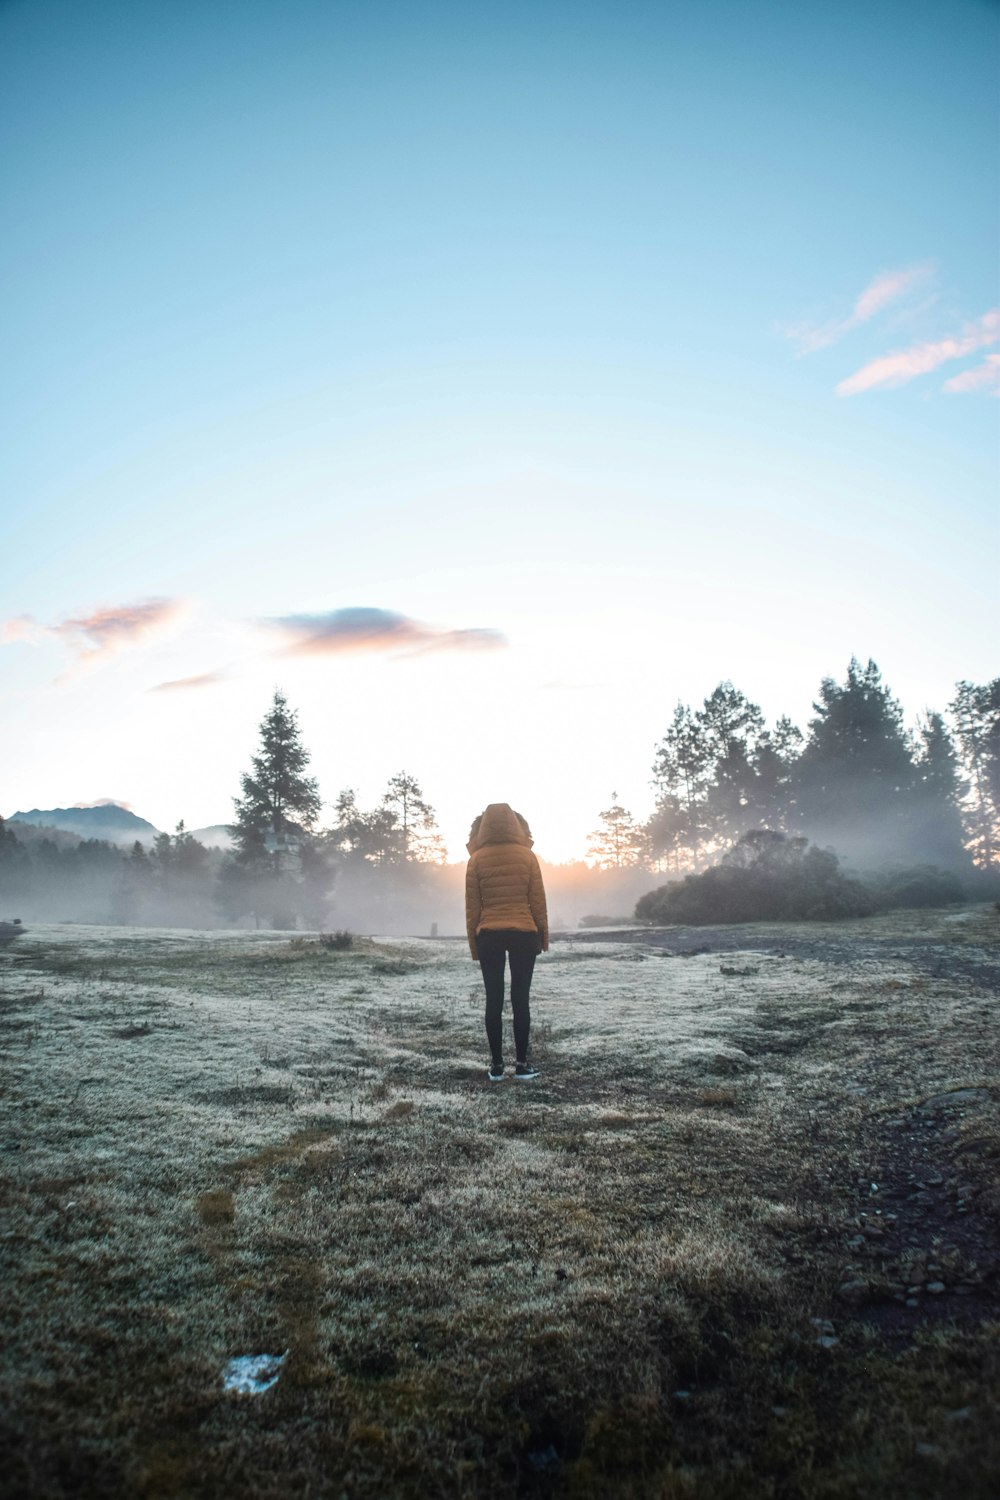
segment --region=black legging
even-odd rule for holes
[[[538,944],[537,932],[483,929],[479,931],[476,939],[486,994],[485,1025],[493,1062],[502,1060],[502,1016],[504,995],[505,958],[509,954],[511,980],[511,1003],[516,1054],[517,1061],[526,1062],[530,1025],[529,993]]]

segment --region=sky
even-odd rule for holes
[[[637,818],[651,812],[653,756],[678,700],[697,705],[722,679],[805,728],[822,677],[843,678],[850,657],[875,658],[909,718],[948,703],[957,680],[996,677],[1000,379],[999,5],[983,0],[846,0],[835,6],[763,0],[457,2],[266,0],[8,0],[0,5],[0,490],[4,539],[0,620],[0,813],[116,799],[162,828],[227,822],[275,687],[294,707],[329,816],[342,787],[372,807],[401,768],[416,776],[457,859],[473,815],[489,801],[510,801],[530,819],[540,855],[577,858],[614,791]]]

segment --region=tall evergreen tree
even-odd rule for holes
[[[656,854],[667,852],[657,838],[657,830],[667,827],[666,810],[672,803],[675,813],[671,825],[677,849],[686,851],[692,863],[698,863],[708,830],[705,819],[704,799],[711,768],[711,754],[700,726],[688,706],[678,701],[670,726],[657,749],[653,770],[653,779],[657,794],[657,810],[650,824]]]
[[[219,902],[233,916],[252,911],[257,920],[264,913],[275,927],[292,927],[300,917],[312,919],[319,907],[332,878],[323,861],[312,858],[312,830],[322,805],[315,779],[304,773],[310,757],[301,742],[296,715],[281,692],[276,689],[271,707],[260,724],[260,749],[251,759],[252,770],[241,777],[241,796],[234,799],[236,817],[230,827],[234,840],[234,853],[220,871]]]
[[[441,863],[445,857],[445,849],[439,833],[433,808],[425,801],[420,785],[415,778],[405,771],[401,771],[390,779],[382,801],[382,809],[391,815],[398,830],[402,858],[404,862],[415,861]]]
[[[610,869],[636,868],[646,861],[649,840],[645,830],[636,823],[630,812],[619,803],[617,791],[612,791],[610,807],[600,813],[600,827],[589,835],[588,854],[599,868]]]
[[[877,665],[870,659],[864,668],[852,657],[843,686],[828,678],[823,680],[807,740],[794,777],[800,827],[810,838],[831,843],[843,854],[866,864],[913,858],[915,791],[918,779],[910,740],[905,730],[901,707],[883,682]]]
[[[687,814],[679,796],[674,792],[661,791],[657,799],[656,805],[644,828],[650,856],[656,867],[661,869],[679,871],[684,863],[685,834],[688,824]]]
[[[964,846],[965,836],[961,813],[961,805],[966,788],[954,742],[941,713],[931,711],[920,726],[916,767],[917,771],[914,846],[922,861],[953,870],[968,867],[969,859]]]
[[[728,680],[719,684],[696,711],[678,703],[671,725],[658,749],[654,772],[658,806],[647,826],[653,852],[659,859],[680,862],[681,851],[686,849],[690,863],[698,867],[705,857],[733,845],[748,829],[785,825],[790,801],[790,770],[801,736],[788,719],[781,720],[773,733],[766,731],[762,711]]]
[[[956,684],[956,696],[950,706],[969,779],[966,809],[970,852],[977,865],[984,869],[994,869],[1000,862],[1000,677],[984,685],[976,685],[964,680]]]
[[[763,730],[757,741],[754,767],[755,777],[752,794],[752,806],[758,827],[778,831],[786,829],[794,819],[794,772],[803,741],[802,733],[786,715],[777,720],[774,731]]]
[[[241,776],[242,796],[233,800],[237,815],[231,827],[239,862],[248,866],[266,866],[268,855],[309,834],[319,814],[321,803],[316,780],[304,773],[310,757],[301,742],[296,715],[279,689],[275,690],[272,706],[260,724],[260,750],[251,759],[252,771]]]
[[[756,779],[755,761],[758,742],[765,722],[761,710],[727,680],[718,685],[694,717],[701,731],[712,772],[706,791],[705,806],[706,820],[712,841],[718,845],[733,845],[756,821],[755,801]]]

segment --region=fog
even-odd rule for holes
[[[47,923],[60,922],[196,928],[285,928],[303,931],[347,930],[363,934],[463,937],[465,861],[449,864],[374,865],[361,858],[321,858],[312,869],[281,869],[267,881],[241,879],[224,851],[189,842],[155,856],[62,831],[17,823],[5,827],[0,862],[0,917]],[[584,918],[629,921],[639,897],[663,883],[665,876],[637,869],[599,870],[580,862],[557,866],[541,861],[552,931],[575,929]]]

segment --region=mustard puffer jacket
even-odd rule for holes
[[[537,931],[540,951],[548,950],[549,936],[545,892],[539,863],[532,850],[533,841],[509,804],[489,804],[484,812],[478,829],[467,845],[471,856],[466,873],[466,910],[468,939],[473,959],[478,959],[477,934],[483,930]]]

